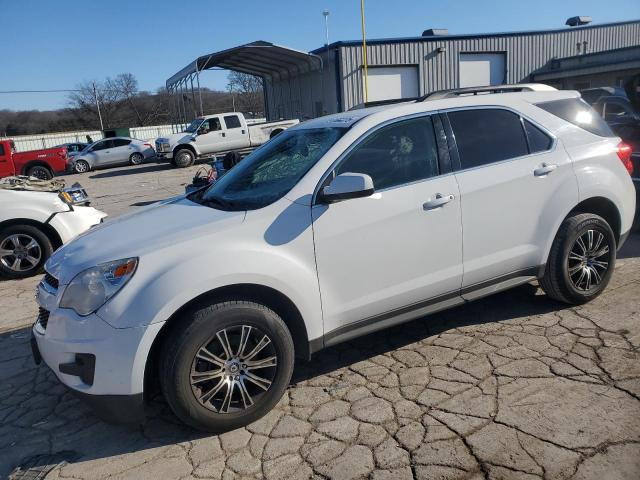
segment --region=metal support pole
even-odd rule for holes
[[[197,70],[196,73],[197,86],[198,90],[199,97],[200,115],[204,116],[202,93],[199,80],[199,70]]]
[[[194,74],[190,75],[190,81],[191,93],[192,105],[195,119],[198,116],[196,103],[195,99],[195,95],[193,83],[193,75]]]

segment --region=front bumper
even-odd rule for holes
[[[78,235],[84,232],[93,226],[101,223],[107,214],[92,207],[84,206],[74,205],[72,210],[56,213],[50,220],[50,224],[59,234],[63,243],[66,243]]]
[[[113,328],[95,313],[82,318],[72,310],[56,308],[64,288],[54,291],[42,281],[38,287],[36,299],[41,308],[39,317],[32,329],[34,360],[40,357],[62,383],[93,406],[98,416],[119,422],[140,421],[144,416],[143,400],[145,368],[150,349],[163,323],[133,328]],[[46,316],[46,322],[41,319]]]

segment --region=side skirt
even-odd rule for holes
[[[383,329],[417,319],[429,314],[444,310],[503,291],[539,278],[543,274],[545,265],[517,271],[446,294],[439,296],[378,315],[337,328],[316,339],[309,341],[309,350],[311,354],[316,353],[324,348]]]

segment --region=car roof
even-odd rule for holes
[[[385,118],[407,115],[423,112],[432,112],[454,108],[486,106],[507,106],[511,103],[515,103],[524,101],[532,104],[568,98],[579,98],[581,93],[571,90],[541,89],[542,90],[501,93],[488,93],[473,95],[473,94],[450,97],[437,96],[433,99],[427,98],[421,101],[411,101],[378,106],[338,113],[306,121],[290,129],[295,129],[341,127],[351,127],[362,119],[383,113]]]

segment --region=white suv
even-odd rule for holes
[[[62,382],[81,395],[107,417],[131,421],[143,418],[143,395],[156,377],[170,406],[181,420],[200,429],[223,431],[253,422],[274,406],[288,385],[296,357],[307,358],[324,347],[537,279],[550,298],[572,304],[587,302],[603,291],[613,272],[617,251],[630,230],[635,208],[635,191],[628,171],[629,151],[575,91],[537,91],[518,87],[519,92],[473,95],[452,92],[415,102],[338,114],[308,121],[288,130],[262,146],[211,187],[157,204],[102,224],[57,251],[46,264],[47,275],[37,288],[40,316],[33,328],[35,357],[41,356]]]

